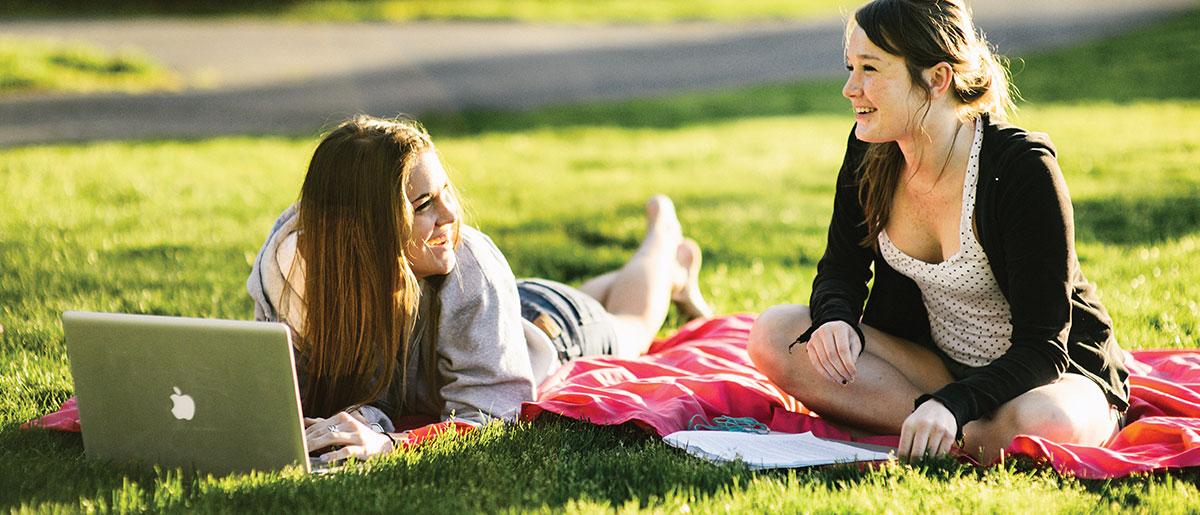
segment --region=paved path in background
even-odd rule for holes
[[[358,112],[386,115],[476,108],[523,109],[546,105],[736,86],[842,74],[841,18],[801,22],[567,26],[508,23],[355,23],[335,24],[173,20],[0,22],[0,35],[81,40],[107,48],[138,48],[180,73],[195,87],[179,93],[135,95],[67,95],[11,97],[0,101],[0,146],[71,140],[190,137],[245,133],[289,133],[313,130]],[[1012,56],[1119,33],[1197,6],[1196,0],[979,0],[973,2],[978,24],[1003,53]]]

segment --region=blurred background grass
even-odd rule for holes
[[[0,36],[0,95],[19,93],[55,92],[87,93],[120,91],[131,93],[180,89],[182,82],[177,75],[156,63],[142,52],[132,49],[120,52],[107,52],[87,44]]]
[[[379,21],[454,20],[510,21],[561,23],[648,23],[670,21],[734,21],[800,19],[832,16],[862,4],[845,0],[756,0],[736,2],[725,0],[364,0],[234,0],[219,2],[204,0],[95,0],[84,2],[56,0],[0,0],[0,11],[24,17],[54,18],[83,16],[98,17],[189,16],[272,18],[313,21]]]
[[[1115,102],[1120,103],[1141,100],[1194,99],[1200,98],[1200,12],[1192,11],[1179,14],[1156,28],[1082,44],[1061,52],[1063,59],[1033,58],[1027,63],[1017,60],[1010,67],[1022,95],[1032,103],[1056,102],[1062,103]]]

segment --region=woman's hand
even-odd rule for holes
[[[898,451],[899,456],[914,459],[927,455],[934,456],[948,453],[955,442],[957,427],[954,415],[941,403],[935,399],[930,399],[921,404],[905,421],[902,426]]]
[[[863,344],[854,328],[844,321],[832,321],[822,325],[814,331],[805,346],[811,362],[816,369],[832,381],[846,384],[855,380],[857,376],[856,362],[863,348]]]
[[[392,439],[368,426],[365,420],[356,411],[353,415],[346,412],[341,412],[327,419],[315,418],[305,418],[305,438],[310,452],[336,446],[341,447],[320,455],[320,460],[327,463],[343,460],[352,457],[363,459],[376,455],[388,453],[394,450]]]

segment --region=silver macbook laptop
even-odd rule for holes
[[[85,452],[89,457],[122,461],[138,461],[217,473],[276,470],[294,464],[311,471],[303,436],[303,422],[289,331],[283,324],[273,323],[81,312],[67,312],[62,315],[67,348],[76,393]]]

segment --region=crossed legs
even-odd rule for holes
[[[634,356],[644,353],[663,324],[673,301],[687,317],[711,317],[711,311],[699,290],[698,275],[701,263],[701,252],[695,241],[684,238],[673,204],[667,196],[657,195],[646,203],[647,233],[638,249],[626,264],[619,269],[588,280],[579,289],[597,300],[616,318],[618,338],[622,345],[615,353],[622,356]]]
[[[789,354],[788,345],[811,324],[808,307],[800,305],[782,305],[770,308],[759,317],[751,332],[748,351],[755,365],[777,385],[823,417],[856,430],[879,434],[899,434],[902,424],[914,408],[913,403],[918,396],[936,391],[953,380],[940,359],[932,352],[916,344],[887,334],[864,325],[865,348],[857,363],[858,379],[846,385],[830,381],[814,369],[806,352],[798,348]],[[1037,435],[1056,442],[1101,445],[1113,435],[1117,427],[1117,417],[1098,385],[1078,374],[1066,374],[1056,382],[1033,389],[1003,404],[989,417],[968,423],[963,429],[964,449],[982,462],[989,463],[1019,434]]]

